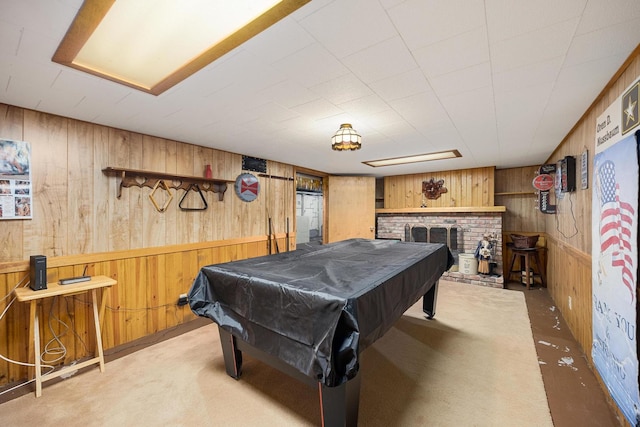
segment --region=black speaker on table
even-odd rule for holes
[[[30,285],[31,289],[36,290],[42,290],[47,288],[46,256],[40,255],[31,255],[30,258]]]

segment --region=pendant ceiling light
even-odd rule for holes
[[[332,137],[331,139],[332,145],[332,149],[339,151],[353,150],[357,150],[361,148],[361,136],[352,128],[351,124],[342,124],[340,127]]]

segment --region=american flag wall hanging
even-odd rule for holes
[[[592,188],[592,307],[593,332],[592,355],[595,366],[617,404],[631,425],[636,426],[640,418],[640,392],[639,387],[637,285],[638,263],[638,210],[639,188],[638,137],[639,133],[637,105],[639,81],[635,81],[597,120]]]

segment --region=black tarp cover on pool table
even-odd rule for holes
[[[435,285],[441,276],[454,262],[446,245],[385,240],[351,239],[325,245],[301,245],[294,251],[203,267],[196,278],[188,295],[190,307],[197,315],[210,318],[222,328],[236,337],[261,350],[278,358],[303,374],[331,387],[336,386],[355,376],[358,370],[358,354],[385,333],[405,311]]]

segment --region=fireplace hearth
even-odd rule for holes
[[[383,213],[384,209],[377,211],[376,220],[377,226],[376,237],[386,239],[397,239],[405,241],[440,243],[446,244],[449,248],[456,261],[454,267],[443,275],[443,279],[447,280],[493,287],[502,288],[504,281],[502,274],[503,270],[502,253],[502,213],[494,211],[490,208],[485,212],[450,212],[397,212]],[[464,274],[458,271],[458,258],[461,253],[474,253],[484,234],[496,235],[495,258],[490,262],[494,263],[491,275],[474,275]]]

